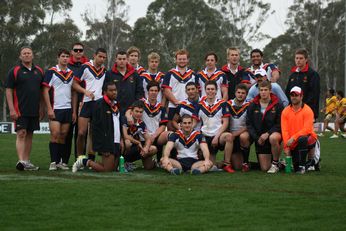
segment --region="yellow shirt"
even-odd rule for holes
[[[342,116],[346,115],[346,98],[343,98],[337,102],[337,112]]]
[[[333,96],[329,98],[326,98],[326,110],[325,114],[329,114],[334,112],[336,108],[336,105],[338,101],[336,96]]]

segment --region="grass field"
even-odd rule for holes
[[[49,172],[48,135],[35,135],[31,161],[42,168],[37,172],[19,172],[14,169],[17,159],[15,152],[15,135],[0,135],[0,230],[299,230],[346,230],[346,174],[345,170],[346,140],[321,138],[322,171],[301,175],[280,173],[275,175],[269,175],[256,170],[246,173],[238,172],[234,174],[220,173],[210,173],[200,176],[183,175],[179,176],[172,176],[161,170],[146,171],[139,169],[132,173],[123,174],[115,173],[94,173],[88,170],[73,174],[69,171]]]

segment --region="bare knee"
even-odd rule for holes
[[[27,131],[24,129],[20,129],[22,130],[17,131],[17,138],[20,139],[25,139],[27,135]]]

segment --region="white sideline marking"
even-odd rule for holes
[[[7,181],[24,180],[29,180],[33,181],[38,180],[51,180],[58,181],[56,180],[65,181],[70,180],[72,179],[68,179],[54,176],[47,176],[29,175],[24,175],[12,174],[9,174],[5,175],[0,175],[0,181]]]

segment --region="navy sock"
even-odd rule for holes
[[[89,159],[88,158],[84,158],[82,161],[84,166],[87,166],[87,163]]]
[[[95,155],[93,154],[88,154],[88,159],[93,160],[91,161],[95,161]]]
[[[246,147],[241,147],[241,151],[243,156],[243,162],[245,163],[249,163],[249,157],[250,149]]]
[[[59,163],[60,162],[59,153],[59,144],[57,143],[50,142],[49,145],[50,154],[51,158],[51,162]]]
[[[66,163],[67,165],[69,157],[69,155],[67,158],[67,146],[69,145],[63,144],[59,144],[59,151],[60,157],[62,161],[62,163]]]

